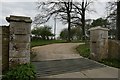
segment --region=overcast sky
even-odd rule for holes
[[[36,5],[35,1],[39,1],[37,0],[1,0],[0,3],[0,25],[8,25],[8,22],[4,19],[7,17],[11,15],[24,16],[32,17],[30,18],[33,20],[35,16],[38,12],[37,13]],[[89,18],[96,19],[100,17],[105,17],[106,15],[105,10],[106,2],[110,1],[114,1],[112,0],[98,0],[98,1],[94,3],[95,4],[91,6],[96,10],[96,13],[87,13],[86,18]],[[58,21],[57,22],[57,35],[59,34],[62,29],[67,27],[67,25],[62,25],[62,23]],[[51,19],[47,24],[47,25],[51,25],[49,26],[54,27],[54,20]],[[43,0],[38,0],[41,1]],[[52,30],[53,32],[53,29]]]

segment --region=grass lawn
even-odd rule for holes
[[[90,49],[88,44],[82,44],[84,45],[79,45],[76,49],[80,55],[84,57],[89,58],[90,53]]]
[[[100,61],[100,63],[104,63],[106,65],[118,68],[120,69],[120,60],[116,59],[102,59],[104,60]]]
[[[32,40],[31,43],[31,47],[40,46],[49,44],[58,43],[65,43],[67,41],[63,40]]]
[[[91,58],[89,57],[90,53],[90,47],[88,43],[87,44],[79,45],[76,49],[81,56],[88,58]],[[104,59],[100,61],[99,62],[104,64],[110,66],[118,68],[120,68],[120,60],[116,59]]]
[[[69,43],[65,40],[32,40],[31,43],[31,47],[40,46],[51,44],[56,43]],[[83,43],[83,41],[73,40],[75,41],[71,41],[70,43]]]

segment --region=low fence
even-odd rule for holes
[[[109,40],[108,43],[109,47],[108,48],[108,57],[111,58],[119,59],[120,55],[120,41],[113,40]]]

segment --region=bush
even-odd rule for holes
[[[35,80],[35,73],[34,68],[32,64],[23,64],[19,65],[15,66],[17,67],[12,68],[4,75],[2,80]]]

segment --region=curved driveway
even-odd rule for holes
[[[79,43],[62,43],[58,44],[53,44],[42,46],[40,46],[32,48],[32,49],[34,53],[35,55],[36,53],[36,57],[33,57],[35,58],[31,61],[37,61],[52,60],[67,59],[77,58],[81,58],[81,57],[75,50],[75,48],[79,45],[81,44]]]
[[[35,52],[36,56],[32,61],[34,62],[32,62],[35,66],[37,74],[37,78],[55,78],[57,79],[58,78],[104,78],[99,80],[117,80],[119,74],[118,73],[118,69],[116,68],[110,67],[99,63],[92,60],[87,59],[80,56],[75,50],[75,48],[81,43],[61,43],[59,44],[53,44],[42,46],[40,46],[32,48],[33,52]],[[111,78],[117,78],[115,79],[110,79]],[[86,79],[89,80],[94,80],[92,79]],[[107,77],[108,79],[106,79]]]

